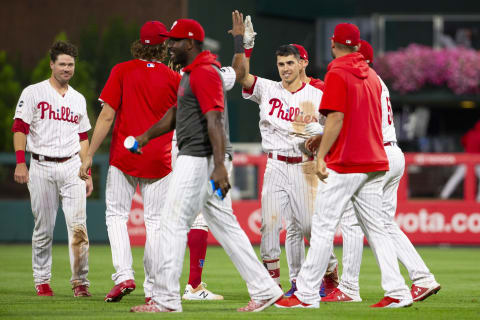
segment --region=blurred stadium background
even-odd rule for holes
[[[30,242],[33,224],[27,187],[13,182],[15,163],[10,129],[16,104],[22,88],[49,77],[47,50],[55,39],[67,39],[77,45],[80,53],[72,86],[84,94],[88,102],[90,120],[93,127],[100,110],[97,98],[114,64],[130,59],[130,43],[138,38],[140,26],[147,20],[159,20],[169,27],[177,18],[191,17],[197,20],[204,26],[207,36],[206,45],[217,54],[223,65],[229,65],[233,54],[232,40],[227,31],[231,26],[231,13],[235,8],[251,16],[257,35],[250,72],[263,77],[279,79],[274,60],[274,51],[280,44],[299,43],[309,51],[310,63],[307,74],[322,79],[330,59],[329,38],[336,23],[347,21],[359,25],[363,38],[371,42],[376,52],[375,67],[390,88],[399,145],[407,153],[407,169],[399,191],[398,223],[415,244],[480,245],[480,199],[479,195],[480,155],[471,152],[480,149],[480,125],[465,140],[461,138],[480,121],[480,1],[408,0],[397,2],[374,0],[319,1],[255,0],[232,1],[218,0],[122,0],[110,1],[1,0],[0,21],[0,237],[1,243]],[[238,219],[254,243],[259,243],[259,196],[266,158],[261,154],[257,106],[241,98],[238,84],[228,96],[230,117],[231,138],[235,145],[234,207]],[[104,196],[109,144],[108,138],[102,146],[103,155],[97,153],[93,172],[95,191],[87,203],[89,237],[92,242],[104,243],[108,242],[104,213],[105,207]],[[142,245],[144,236],[142,201],[138,193],[134,198],[129,226],[132,243]],[[66,242],[67,238],[63,215],[59,213],[54,237],[56,242]]]

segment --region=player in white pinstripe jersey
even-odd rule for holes
[[[52,296],[53,292],[50,286],[52,258],[51,254],[54,226],[60,201],[67,225],[70,262],[72,275],[71,282],[75,297],[90,296],[88,290],[89,282],[87,278],[88,270],[88,254],[89,244],[86,226],[86,196],[90,195],[93,189],[90,175],[83,181],[78,176],[81,163],[84,159],[89,145],[87,131],[91,128],[88,117],[85,98],[68,84],[74,73],[77,50],[73,45],[63,42],[55,42],[50,50],[50,65],[52,72],[50,79],[29,86],[23,90],[16,109],[12,131],[14,132],[14,147],[17,157],[17,165],[15,171],[15,181],[19,183],[27,183],[30,194],[34,225],[32,240],[32,253],[33,275],[38,296]],[[25,163],[25,150],[32,154],[29,170]]]
[[[397,190],[405,169],[405,161],[403,153],[398,146],[393,119],[393,113],[391,105],[389,91],[383,80],[379,77],[382,88],[381,102],[382,108],[382,131],[385,150],[389,161],[390,168],[383,181],[383,190],[382,209],[389,218],[386,227],[393,241],[399,260],[406,268],[413,283],[411,293],[414,301],[424,300],[431,295],[438,292],[441,288],[406,235],[402,232],[394,220],[397,203]],[[359,225],[352,206],[350,202],[341,221],[341,227],[343,239],[343,268],[341,280],[337,289],[322,299],[323,302],[361,301],[359,290],[359,276],[362,257],[364,235]],[[373,63],[373,50],[369,43],[362,39],[359,52],[363,54],[368,64]]]
[[[285,294],[286,298],[290,296],[296,291],[296,278],[303,262],[305,258],[305,245],[304,238],[300,226],[291,219],[286,219],[286,233],[285,248],[289,273],[289,277],[291,284],[291,288]],[[309,63],[308,53],[303,46],[296,44],[290,44],[297,49],[300,57],[301,68],[299,74],[301,81],[309,84],[323,92],[324,86],[324,82],[319,79],[315,79],[306,75],[306,69]],[[332,251],[331,259],[323,282],[327,281],[327,289],[324,285],[319,292],[321,296],[325,296],[325,291],[329,292],[338,285],[337,266],[338,262]],[[323,126],[318,122],[310,122],[305,127],[305,132],[309,135],[314,136],[323,132]],[[245,35],[253,37],[247,33],[257,35],[254,31],[250,16],[247,16],[245,20]],[[247,59],[248,68],[249,67],[251,52],[252,54],[253,41],[249,41],[252,43],[245,50],[245,55]],[[308,155],[312,155],[310,152]],[[246,42],[244,38],[244,43]]]
[[[318,107],[323,93],[309,84],[303,83],[299,74],[303,67],[300,61],[300,56],[297,48],[291,45],[284,45],[279,48],[276,53],[278,71],[282,81],[278,82],[269,80],[251,75],[248,71],[248,63],[246,59],[240,65],[234,67],[238,73],[245,73],[244,77],[239,81],[244,88],[243,93],[244,98],[249,99],[259,104],[260,118],[260,130],[262,137],[262,148],[269,156],[264,178],[262,194],[262,228],[261,254],[264,264],[278,284],[280,283],[280,250],[279,235],[281,228],[281,221],[284,217],[292,229],[300,233],[299,239],[303,242],[303,236],[310,238],[310,228],[318,182],[314,173],[313,157],[304,156],[299,147],[308,137],[305,133],[305,125],[311,122],[318,122],[320,117]]]

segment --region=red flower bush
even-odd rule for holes
[[[383,79],[391,84],[393,90],[403,93],[414,92],[423,88],[424,86],[447,87],[456,94],[480,94],[480,52],[468,48],[460,47],[436,50],[429,47],[416,44],[411,44],[406,48],[393,52],[389,52],[375,60],[374,66],[378,73]]]

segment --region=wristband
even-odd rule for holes
[[[91,175],[91,168],[89,168],[87,173],[90,177]]]
[[[15,152],[16,156],[16,163],[18,164],[27,162],[25,160],[25,151],[23,150],[19,150]]]
[[[235,36],[234,37],[234,53],[237,54],[243,53],[245,49],[244,50],[243,41],[243,35],[237,35]]]
[[[249,48],[251,49],[246,49],[244,50],[246,58],[250,58],[251,54],[252,54],[253,48]]]

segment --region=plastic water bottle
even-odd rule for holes
[[[138,142],[133,136],[129,136],[125,139],[124,143],[124,147],[133,153],[139,153],[138,150]]]

